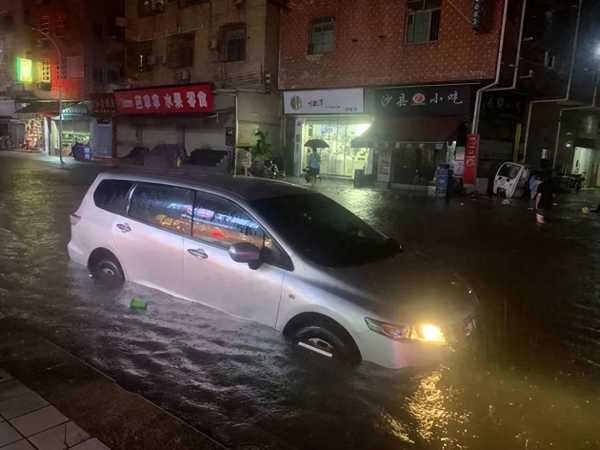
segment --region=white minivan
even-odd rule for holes
[[[68,249],[71,260],[88,267],[93,277],[119,283],[126,280],[163,291],[174,296],[201,303],[239,317],[252,320],[279,330],[300,349],[320,356],[354,363],[365,360],[391,369],[439,362],[456,343],[462,342],[475,328],[476,297],[472,291],[454,276],[430,261],[410,253],[326,196],[292,184],[254,178],[209,175],[166,177],[144,173],[121,173],[117,172],[100,174],[90,188],[77,211],[71,215],[71,238]]]

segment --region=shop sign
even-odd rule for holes
[[[285,114],[333,114],[364,113],[364,91],[361,87],[351,89],[316,90],[306,91],[288,91],[284,92],[284,110]]]
[[[474,185],[476,181],[477,160],[479,145],[479,134],[468,134],[467,136],[464,161],[464,165],[463,184]]]
[[[96,113],[108,114],[112,114],[116,112],[116,104],[114,95],[111,93],[98,93],[96,94],[91,94],[90,97],[92,101],[93,107],[93,112]]]
[[[211,84],[193,84],[188,85],[115,91],[114,96],[115,96],[117,112],[123,114],[182,114],[214,112],[214,101]]]
[[[375,91],[376,110],[382,115],[401,116],[455,116],[468,115],[470,110],[470,99],[471,87],[467,85],[454,85],[452,86],[427,86],[384,89]]]

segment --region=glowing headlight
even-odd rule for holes
[[[421,324],[416,327],[418,338],[426,342],[443,343],[447,342],[440,327],[432,324]]]
[[[442,344],[446,343],[446,340],[442,330],[439,326],[427,323],[420,324],[416,326],[412,326],[396,325],[383,322],[369,318],[365,318],[365,321],[368,327],[373,331],[394,340],[415,340],[432,343]]]

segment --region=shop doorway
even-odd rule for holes
[[[440,164],[448,161],[448,148],[446,143],[400,143],[396,149],[394,149],[392,154],[393,162],[392,182],[397,184],[410,185],[421,185],[426,186],[433,183],[436,167]]]
[[[370,150],[366,148],[352,148],[351,143],[353,139],[361,136],[372,125],[368,118],[342,118],[318,118],[302,119],[301,126],[301,146],[299,150],[301,154],[301,170],[308,166],[308,156],[311,150],[303,146],[309,139],[322,139],[328,144],[330,148],[318,149],[321,156],[321,175],[336,177],[354,177],[355,170],[364,170],[367,165]]]
[[[581,175],[583,175],[585,179],[584,183],[584,187],[600,187],[600,151],[591,148],[579,147],[575,147],[573,157],[571,173]]]

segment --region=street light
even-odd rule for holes
[[[58,80],[58,101],[59,123],[58,143],[59,149],[59,158],[61,165],[65,163],[63,161],[62,148],[62,133],[63,129],[62,108],[62,84],[60,81],[60,75],[58,72],[57,76]],[[37,28],[29,27],[34,31],[38,33],[47,39],[53,46],[56,51],[58,59],[59,69],[59,73],[63,62],[62,53],[58,45],[51,35]]]

